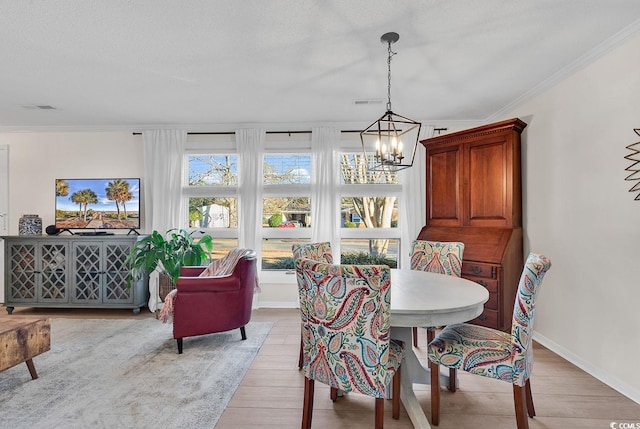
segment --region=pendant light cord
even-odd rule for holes
[[[388,94],[387,111],[392,111],[391,104],[391,64],[392,56],[396,54],[396,53],[391,50],[391,41],[389,41],[388,44],[388,62],[387,60],[388,66]]]

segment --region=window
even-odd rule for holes
[[[189,135],[186,147],[185,162],[185,173],[183,190],[184,202],[185,223],[190,228],[196,228],[207,232],[214,237],[212,258],[216,259],[224,255],[231,249],[238,246],[238,199],[237,195],[238,179],[238,158],[235,152],[235,140],[233,135]]]
[[[188,162],[189,167],[188,174],[188,186],[219,186],[234,187],[238,185],[237,168],[237,155],[225,154],[227,155],[188,155]]]
[[[362,196],[357,196],[343,197],[341,201],[341,224],[342,228],[397,228],[398,198],[392,195],[366,196]]]
[[[188,196],[188,225],[192,228],[237,228],[238,215],[237,210],[238,205],[236,196],[238,179],[237,174],[237,155],[188,155],[188,186],[185,192]]]
[[[309,155],[279,154],[275,155],[264,155],[264,185],[287,184],[310,184],[311,156]]]
[[[312,201],[312,172],[311,133],[279,134],[269,133],[266,137],[264,152],[255,156],[261,156],[263,179],[254,195],[262,195],[262,210],[254,221],[261,226],[259,241],[252,246],[260,256],[261,281],[279,283],[291,283],[296,281],[290,274],[294,267],[291,256],[291,246],[296,243],[305,243],[311,241],[312,219],[312,204],[323,204],[323,201]],[[402,187],[396,174],[385,172],[368,172],[357,133],[341,133],[341,152],[338,157],[340,180],[331,186],[336,188],[332,195],[340,197],[340,210],[335,213],[335,221],[340,220],[339,236],[333,238],[339,242],[342,263],[383,263],[394,267],[398,266],[401,229],[398,219]],[[238,244],[238,230],[244,226],[238,224],[239,190],[238,175],[239,167],[234,135],[189,135],[185,158],[187,165],[183,190],[185,208],[189,227],[203,229],[214,237],[214,257],[219,257]]]
[[[398,173],[368,171],[364,155],[360,152],[352,152],[345,143],[346,150],[340,154],[341,183],[340,187],[341,203],[341,230],[340,234],[341,262],[348,264],[386,264],[394,268],[398,266],[400,238],[400,231],[398,227],[398,202],[402,189],[398,182]]]
[[[309,197],[269,197],[263,199],[263,206],[262,225],[266,228],[310,228],[310,210],[311,202]]]
[[[301,153],[271,152],[264,155],[264,193],[262,223],[263,227],[262,254],[262,270],[294,270],[291,254],[291,247],[294,243],[309,241],[310,237],[311,215],[310,181],[311,177],[311,154],[307,153]],[[285,142],[280,145],[278,141],[273,141],[271,146],[281,150]]]
[[[398,264],[399,246],[400,240],[391,238],[378,238],[374,239],[341,239],[341,263],[346,264],[383,264],[388,265],[393,268],[397,268]]]

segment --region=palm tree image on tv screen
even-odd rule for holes
[[[55,226],[60,229],[136,229],[140,227],[139,209],[140,205],[140,179],[112,178],[114,179],[56,179],[56,219]]]

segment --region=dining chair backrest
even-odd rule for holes
[[[303,259],[306,259],[333,264],[333,259],[330,242],[315,242],[317,243],[301,244],[296,244],[292,245],[292,252],[294,265],[295,267],[298,289],[300,297],[305,293],[305,284],[302,278],[302,273],[297,262]],[[305,310],[301,307],[302,316],[305,317]]]
[[[301,244],[296,244],[292,245],[292,250],[294,265],[298,259],[309,259],[324,262],[331,264],[333,263],[333,257],[330,242],[315,242],[317,243]]]
[[[533,362],[533,349],[531,348],[536,298],[546,272],[551,266],[551,262],[546,256],[532,252],[528,256],[519,283],[514,306],[511,334],[512,352],[513,384],[523,386],[530,375]]]
[[[461,277],[463,253],[464,251],[464,243],[460,242],[443,242],[420,240],[413,240],[410,255],[410,268],[413,270],[419,270]]]
[[[355,391],[378,398],[385,397],[393,373],[388,371],[390,339],[390,268],[385,265],[334,265],[302,258],[297,264],[302,273],[306,293],[300,295],[301,304],[307,317],[303,322],[304,370],[305,376],[346,392]]]

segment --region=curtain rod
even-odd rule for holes
[[[221,132],[187,132],[187,135],[232,135],[236,133],[232,131],[223,131]],[[266,131],[266,134],[288,134],[289,136],[292,134],[309,134],[313,132],[311,130],[305,131],[307,130],[297,131]],[[446,131],[449,129],[446,127],[442,127],[440,128],[434,128],[434,132],[436,132],[440,135],[442,131]],[[361,133],[361,130],[341,130],[340,133]],[[133,132],[132,135],[141,135],[141,132]]]
[[[187,132],[187,135],[232,135],[236,133],[232,131],[223,131],[221,132]],[[266,131],[266,134],[309,134],[313,131],[310,130],[306,131]],[[341,130],[340,133],[360,133],[362,130]],[[132,135],[141,135],[141,132],[133,132]]]

